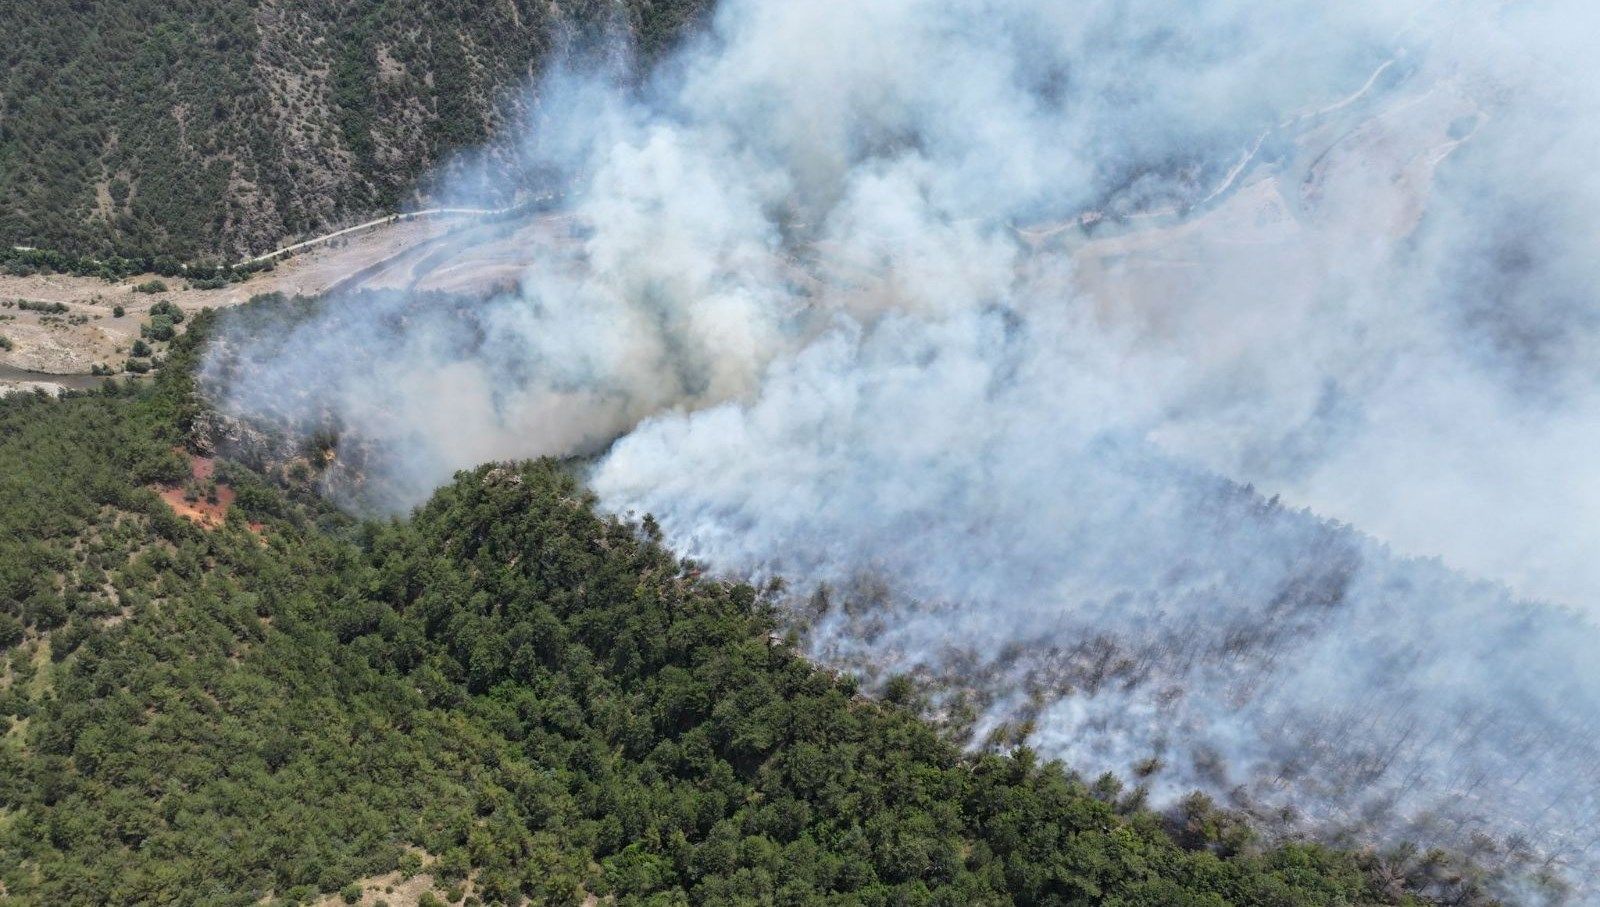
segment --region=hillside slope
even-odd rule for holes
[[[453,0],[400,4],[379,0],[333,3],[322,0],[134,0],[97,4],[3,0],[0,10],[9,38],[0,53],[0,242],[94,254],[232,257],[399,204],[420,177],[457,149],[480,144],[511,112],[514,92],[560,48],[606,33],[629,36],[645,56],[660,51],[706,4],[701,0],[587,0],[557,5],[524,0],[485,4]]]
[[[652,540],[653,523],[636,528],[594,514],[589,496],[554,462],[485,467],[461,475],[410,520],[359,526],[307,499],[295,503],[239,467],[189,471],[175,445],[198,411],[181,366],[193,356],[193,334],[174,353],[174,368],[146,390],[0,400],[0,631],[0,721],[0,904],[295,903],[334,891],[375,904],[391,871],[426,879],[403,888],[496,903],[574,904],[591,893],[624,903],[1275,905],[1407,904],[1406,880],[1380,859],[1307,845],[1267,846],[1199,800],[1166,822],[1107,780],[1089,786],[1057,764],[1040,765],[1031,755],[964,757],[907,709],[856,697],[851,680],[820,670],[771,637],[771,616],[752,587],[708,581]],[[206,519],[209,529],[175,516],[166,502]]]

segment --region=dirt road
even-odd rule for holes
[[[528,202],[496,209],[461,207],[439,207],[391,214],[305,240],[265,253],[240,260],[239,267],[284,257],[327,244],[335,240],[377,228],[413,221],[446,218],[462,218],[476,220],[485,220],[544,209],[561,197],[559,193],[547,193]]]

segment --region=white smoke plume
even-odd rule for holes
[[[724,0],[711,27],[640,86],[567,68],[541,83],[527,156],[567,181],[565,210],[528,250],[518,292],[472,303],[401,297],[336,299],[278,336],[241,321],[210,372],[219,397],[239,413],[322,417],[390,454],[379,480],[396,501],[412,504],[455,469],[496,457],[595,455],[591,483],[609,508],[655,514],[673,545],[729,574],[787,577],[814,655],[880,676],[910,670],[942,685],[941,705],[973,709],[979,734],[1020,717],[1029,743],[1090,773],[1159,759],[1158,798],[1204,787],[1260,812],[1295,807],[1297,828],[1464,847],[1530,875],[1564,875],[1578,900],[1600,898],[1599,668],[1600,436],[1600,181],[1589,159],[1600,138],[1600,84],[1586,41],[1600,30],[1600,9],[1572,0],[1350,2],[947,0]]]

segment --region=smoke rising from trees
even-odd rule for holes
[[[872,4],[727,0],[710,30],[641,84],[574,66],[541,83],[527,158],[567,181],[571,239],[532,248],[519,292],[468,306],[414,298],[336,300],[271,340],[242,327],[226,343],[250,377],[215,386],[236,412],[324,419],[387,452],[374,482],[399,506],[414,502],[455,470],[493,457],[594,456],[591,484],[615,510],[654,513],[672,543],[723,572],[787,578],[795,615],[817,657],[875,674],[919,673],[946,711],[968,710],[977,742],[1007,723],[1036,747],[1090,772],[1161,762],[1149,784],[1167,799],[1199,786],[1264,814],[1293,806],[1292,826],[1463,845],[1527,879],[1549,860],[1575,881],[1595,877],[1600,637],[1589,618],[1600,599],[1600,474],[1589,455],[1600,432],[1599,182],[1589,162],[1600,103],[1582,35],[1594,35],[1600,14],[1577,2],[1203,3],[896,0]]]

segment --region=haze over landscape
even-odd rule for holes
[[[601,516],[591,573],[535,574],[526,596],[580,600],[621,570],[644,596],[630,620],[677,614],[674,595],[712,578],[748,583],[751,608],[773,606],[763,645],[791,644],[823,673],[918,714],[965,753],[1033,753],[1091,779],[1108,773],[1135,788],[1103,796],[1120,815],[1149,807],[1211,855],[1254,859],[1190,795],[1199,791],[1271,846],[1312,840],[1375,860],[1366,893],[1280,903],[1600,903],[1600,182],[1589,159],[1600,135],[1599,8],[1576,0],[721,0],[670,41],[642,39],[626,17],[564,36],[481,146],[468,143],[426,177],[428,214],[463,226],[423,227],[421,217],[342,253],[340,241],[207,297],[205,345],[145,351],[166,377],[168,360],[193,365],[194,395],[180,415],[190,451],[237,462],[241,503],[288,520],[289,504],[309,509],[293,531],[350,522],[355,617],[338,617],[335,639],[412,639],[371,615],[390,607],[443,649],[429,669],[496,715],[531,658],[558,680],[526,681],[542,695],[600,671],[634,696],[663,698],[653,727],[678,744],[673,668],[605,649],[615,637],[578,613],[551,606],[596,655],[584,666],[516,653],[558,637],[541,615],[481,644],[505,601],[524,601],[494,570],[542,570],[567,544],[548,527],[590,492]],[[642,903],[652,892],[746,904],[764,899],[702,881],[700,888],[632,862],[667,833],[586,837],[550,888]],[[1180,904],[1157,889],[1028,889],[1014,860],[1002,889],[1018,903]],[[606,702],[586,688],[580,712],[617,753],[659,752],[614,729]],[[502,886],[536,903],[544,841],[504,858],[525,875]],[[769,778],[737,734],[711,733],[739,777]],[[396,684],[431,691],[420,679],[430,660],[395,642]],[[1184,904],[1279,903],[1242,887]],[[474,618],[439,616],[429,580]],[[190,518],[221,532],[232,498]],[[683,880],[717,874],[675,850]],[[692,560],[669,571],[650,544]]]
[[[574,238],[530,247],[518,288],[462,318],[406,299],[343,301],[270,343],[227,399],[236,412],[283,412],[286,398],[388,451],[375,481],[395,507],[416,502],[452,471],[491,458],[592,455],[589,481],[611,510],[655,515],[673,546],[735,576],[784,577],[810,652],[878,678],[917,671],[947,707],[973,710],[975,744],[1000,722],[1027,719],[1029,743],[1096,773],[1160,759],[1152,789],[1168,799],[1198,786],[1329,833],[1414,834],[1459,846],[1513,834],[1595,876],[1596,700],[1597,482],[1590,451],[1597,417],[1595,234],[1600,197],[1584,153],[1597,102],[1584,42],[1597,14],[1579,3],[1102,4],[895,2],[865,8],[743,0],[720,5],[712,28],[634,91],[614,72],[573,65],[543,81],[528,151],[566,181]],[[814,611],[816,584],[826,584],[832,608]]]

